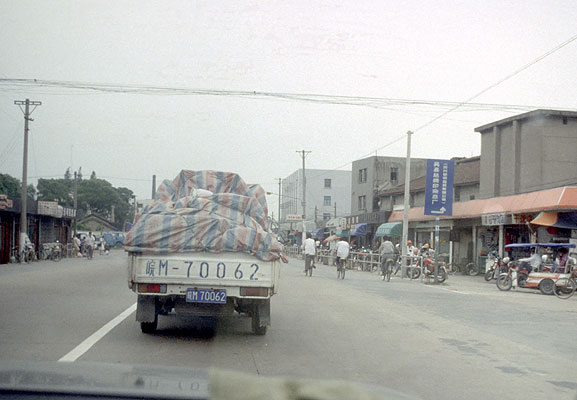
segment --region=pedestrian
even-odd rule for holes
[[[74,251],[74,256],[77,257],[81,257],[80,248],[81,244],[80,235],[78,234],[76,234],[73,239]]]
[[[104,254],[105,249],[104,240],[102,236],[101,236],[99,240],[99,254],[102,255]]]
[[[315,241],[314,241],[309,233],[306,234],[306,239],[304,243],[304,247],[305,269],[306,274],[309,269],[314,267],[314,260],[316,253]]]
[[[91,231],[90,231],[86,240],[87,241],[86,246],[87,244],[87,249],[89,253],[89,258],[92,258],[95,246],[96,241]]]

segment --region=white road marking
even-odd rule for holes
[[[428,285],[424,285],[425,287],[439,289],[439,290],[443,290],[454,293],[462,294],[467,295],[471,294],[471,293],[455,290],[444,288],[436,286]]]
[[[57,361],[62,362],[74,362],[85,353],[108,333],[118,325],[136,310],[136,302],[116,317],[103,326],[68,353]]]

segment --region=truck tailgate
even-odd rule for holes
[[[250,285],[252,287],[274,287],[278,276],[278,262],[266,262],[244,253],[235,252],[223,253],[178,253],[167,255],[152,254],[148,255],[133,255],[131,260],[132,278],[134,282],[143,283],[156,283],[206,286],[221,286],[225,287]]]

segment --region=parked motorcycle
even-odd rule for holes
[[[506,273],[508,268],[507,265],[510,261],[509,257],[501,258],[496,252],[492,252],[488,255],[493,261],[492,265],[488,269],[485,273],[484,277],[486,281],[490,281],[498,278],[501,273]]]

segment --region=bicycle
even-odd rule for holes
[[[455,262],[446,265],[447,271],[448,273],[453,275],[458,272],[464,275],[475,276],[479,274],[479,267],[472,262],[465,264],[464,266]]]
[[[312,277],[312,274],[314,266],[314,261],[313,257],[315,256],[309,256],[305,255],[305,275],[311,277]],[[309,262],[307,264],[306,260],[307,256],[311,258]]]
[[[573,270],[569,276],[570,277],[564,277],[559,279],[555,281],[555,285],[553,291],[556,297],[563,299],[567,299],[573,296],[577,288],[577,270]]]
[[[337,258],[337,279],[344,279],[346,270],[345,265],[346,260],[340,259],[342,258]]]
[[[382,280],[385,281],[385,279],[388,283],[390,280],[393,268],[393,264],[396,262],[392,259],[388,258],[385,262],[384,268],[382,276]]]

